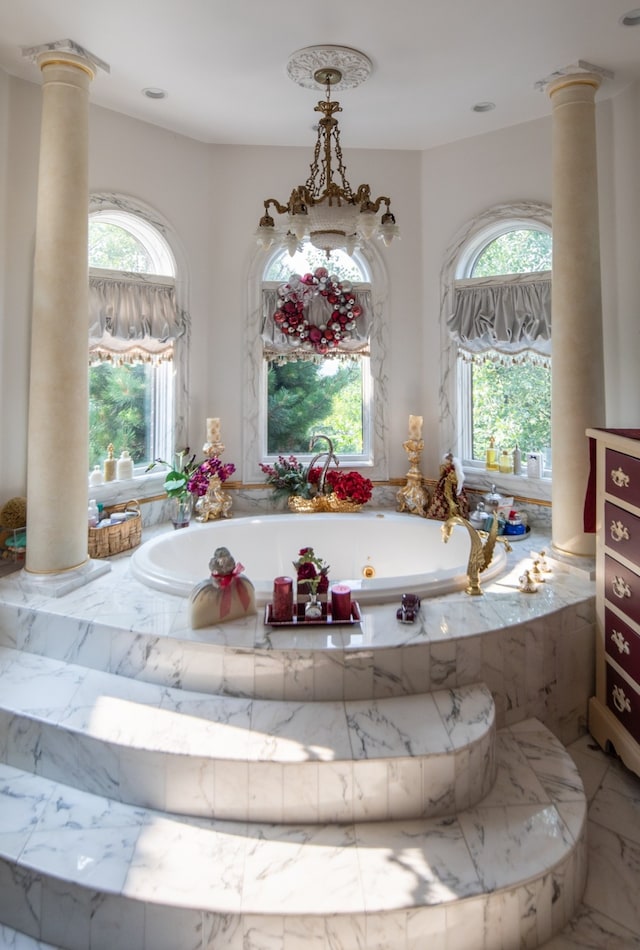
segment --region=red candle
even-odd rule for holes
[[[279,576],[274,579],[272,614],[272,619],[276,622],[288,622],[292,620],[293,616],[293,578],[286,576]]]
[[[347,621],[351,619],[351,589],[346,585],[334,585],[331,590],[332,617],[334,621]]]

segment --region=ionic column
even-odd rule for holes
[[[35,59],[42,71],[42,110],[33,288],[27,483],[27,540],[26,571],[45,575],[70,570],[87,562],[88,382],[88,87],[100,62],[68,40],[23,52]]]
[[[589,468],[588,440],[585,435],[586,428],[605,425],[604,373],[595,121],[595,94],[602,80],[598,74],[585,72],[568,74],[554,80],[547,87],[553,110],[553,166],[552,199],[553,249],[552,278],[552,469],[552,538],[555,549],[575,555],[588,556],[595,554],[595,538],[583,531],[583,508]]]

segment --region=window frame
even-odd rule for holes
[[[89,199],[89,216],[128,230],[147,250],[157,271],[154,275],[164,281],[169,276],[175,287],[176,305],[184,323],[185,333],[173,340],[173,356],[171,362],[173,391],[171,399],[173,414],[167,433],[170,450],[165,457],[170,461],[177,447],[188,443],[188,407],[187,388],[191,323],[187,305],[188,292],[186,260],[180,240],[170,224],[153,208],[138,200],[126,195],[111,193],[92,193]],[[164,471],[146,472],[148,462],[134,466],[137,497],[144,498],[156,494],[164,481]],[[113,493],[115,483],[109,483],[99,489],[93,488],[91,493],[106,497],[105,492]],[[110,273],[125,274],[130,272],[91,267],[89,272],[97,275]],[[123,218],[133,225],[128,228],[124,226]],[[163,398],[164,410],[166,413],[167,399]]]
[[[475,263],[486,247],[494,240],[502,235],[515,230],[538,230],[552,234],[550,205],[531,202],[499,205],[488,209],[461,229],[448,247],[442,272],[443,278],[441,293],[440,330],[442,357],[440,395],[442,407],[440,429],[443,453],[450,450],[459,457],[466,473],[482,487],[493,482],[509,491],[519,493],[525,492],[529,497],[551,501],[551,471],[546,469],[542,479],[487,472],[482,461],[472,458],[472,429],[473,419],[472,398],[472,362],[461,358],[459,346],[448,331],[447,320],[453,309],[456,281],[470,279]],[[492,278],[477,278],[486,282]]]
[[[368,477],[381,480],[388,479],[388,443],[386,417],[388,400],[385,364],[388,342],[385,317],[388,295],[388,279],[385,264],[381,254],[375,246],[366,245],[353,255],[370,280],[361,282],[360,286],[369,286],[371,291],[372,325],[369,356],[360,358],[369,363],[363,370],[363,454],[358,456],[340,455],[341,461],[355,468],[365,469]],[[264,277],[275,257],[284,252],[280,246],[266,251],[258,247],[254,252],[249,272],[247,317],[245,327],[245,380],[243,410],[243,480],[248,483],[265,481],[259,464],[272,464],[276,456],[267,453],[267,405],[268,383],[261,333],[263,316],[262,297],[263,287],[278,287],[282,281],[265,281]],[[297,453],[296,457],[308,462],[312,457],[311,453]]]

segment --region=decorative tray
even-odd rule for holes
[[[273,621],[272,614],[273,605],[270,603],[266,605],[264,624],[276,627],[309,626],[328,626],[352,625],[360,623],[361,619],[360,607],[357,601],[351,601],[351,617],[347,620],[334,620],[331,611],[331,605],[328,603],[327,616],[308,620],[298,618],[295,614],[290,621]]]

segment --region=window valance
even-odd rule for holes
[[[99,271],[92,270],[89,279],[89,339],[90,355],[94,358],[109,358],[109,353],[120,359],[127,353],[146,354],[153,358],[166,358],[171,355],[174,341],[185,333],[187,328],[186,315],[179,310],[176,301],[175,283],[172,278],[152,277],[138,274],[125,276],[122,272]]]
[[[326,353],[320,354],[308,343],[303,342],[298,334],[291,335],[283,331],[274,318],[274,314],[278,311],[280,304],[277,287],[263,288],[262,301],[263,310],[261,335],[265,357],[270,360],[286,361],[316,359],[323,359],[327,357],[343,357],[359,355],[369,355],[369,343],[371,327],[371,291],[367,288],[363,289],[353,288],[352,292],[362,312],[354,322],[354,326],[349,332],[349,338],[342,338],[338,344],[328,349]],[[312,296],[305,309],[304,316],[310,327],[322,327],[328,325],[333,309],[325,296]]]
[[[454,311],[447,319],[448,330],[461,349],[472,358],[490,351],[514,358],[527,353],[548,359],[551,355],[551,272],[543,272],[534,275],[516,275],[512,277],[475,278],[456,281],[454,287]]]

